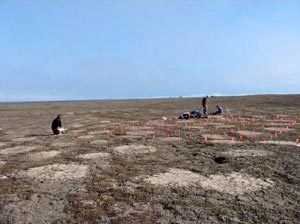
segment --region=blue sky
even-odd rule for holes
[[[299,93],[300,73],[300,1],[170,1],[134,1],[95,1],[66,0],[57,1],[5,1],[0,1],[0,101],[69,100],[156,97],[163,96],[198,96],[218,94],[225,95],[283,93]]]

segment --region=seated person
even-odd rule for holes
[[[220,106],[218,105],[216,106],[217,110],[212,114],[215,115],[223,115],[224,111],[223,113],[223,108]]]
[[[63,129],[61,128],[62,126],[60,115],[56,115],[58,116],[53,120],[52,125],[52,130],[54,135],[58,135],[59,134],[64,133]]]

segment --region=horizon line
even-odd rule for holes
[[[143,97],[122,98],[115,97],[117,98],[113,98],[85,99],[67,99],[47,100],[23,100],[17,101],[19,100],[9,101],[0,101],[0,104],[22,104],[29,103],[27,104],[34,103],[55,103],[76,102],[81,102],[102,101],[110,101],[125,100],[123,101],[130,100],[141,100],[162,99],[170,99],[179,98],[177,99],[186,98],[200,98],[205,96],[214,97],[232,97],[253,96],[257,96],[278,95],[299,95],[300,93],[259,93],[255,94],[227,94],[229,95],[223,94],[204,94],[185,96],[163,96]]]

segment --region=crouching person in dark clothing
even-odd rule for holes
[[[63,127],[62,126],[60,115],[56,115],[58,116],[53,120],[52,125],[52,130],[54,135],[56,135],[60,134],[59,128]]]

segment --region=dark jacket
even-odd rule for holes
[[[52,123],[52,130],[57,130],[58,127],[62,127],[61,119],[59,118],[55,118]]]
[[[202,100],[202,105],[204,108],[207,104],[207,98],[205,96]]]

